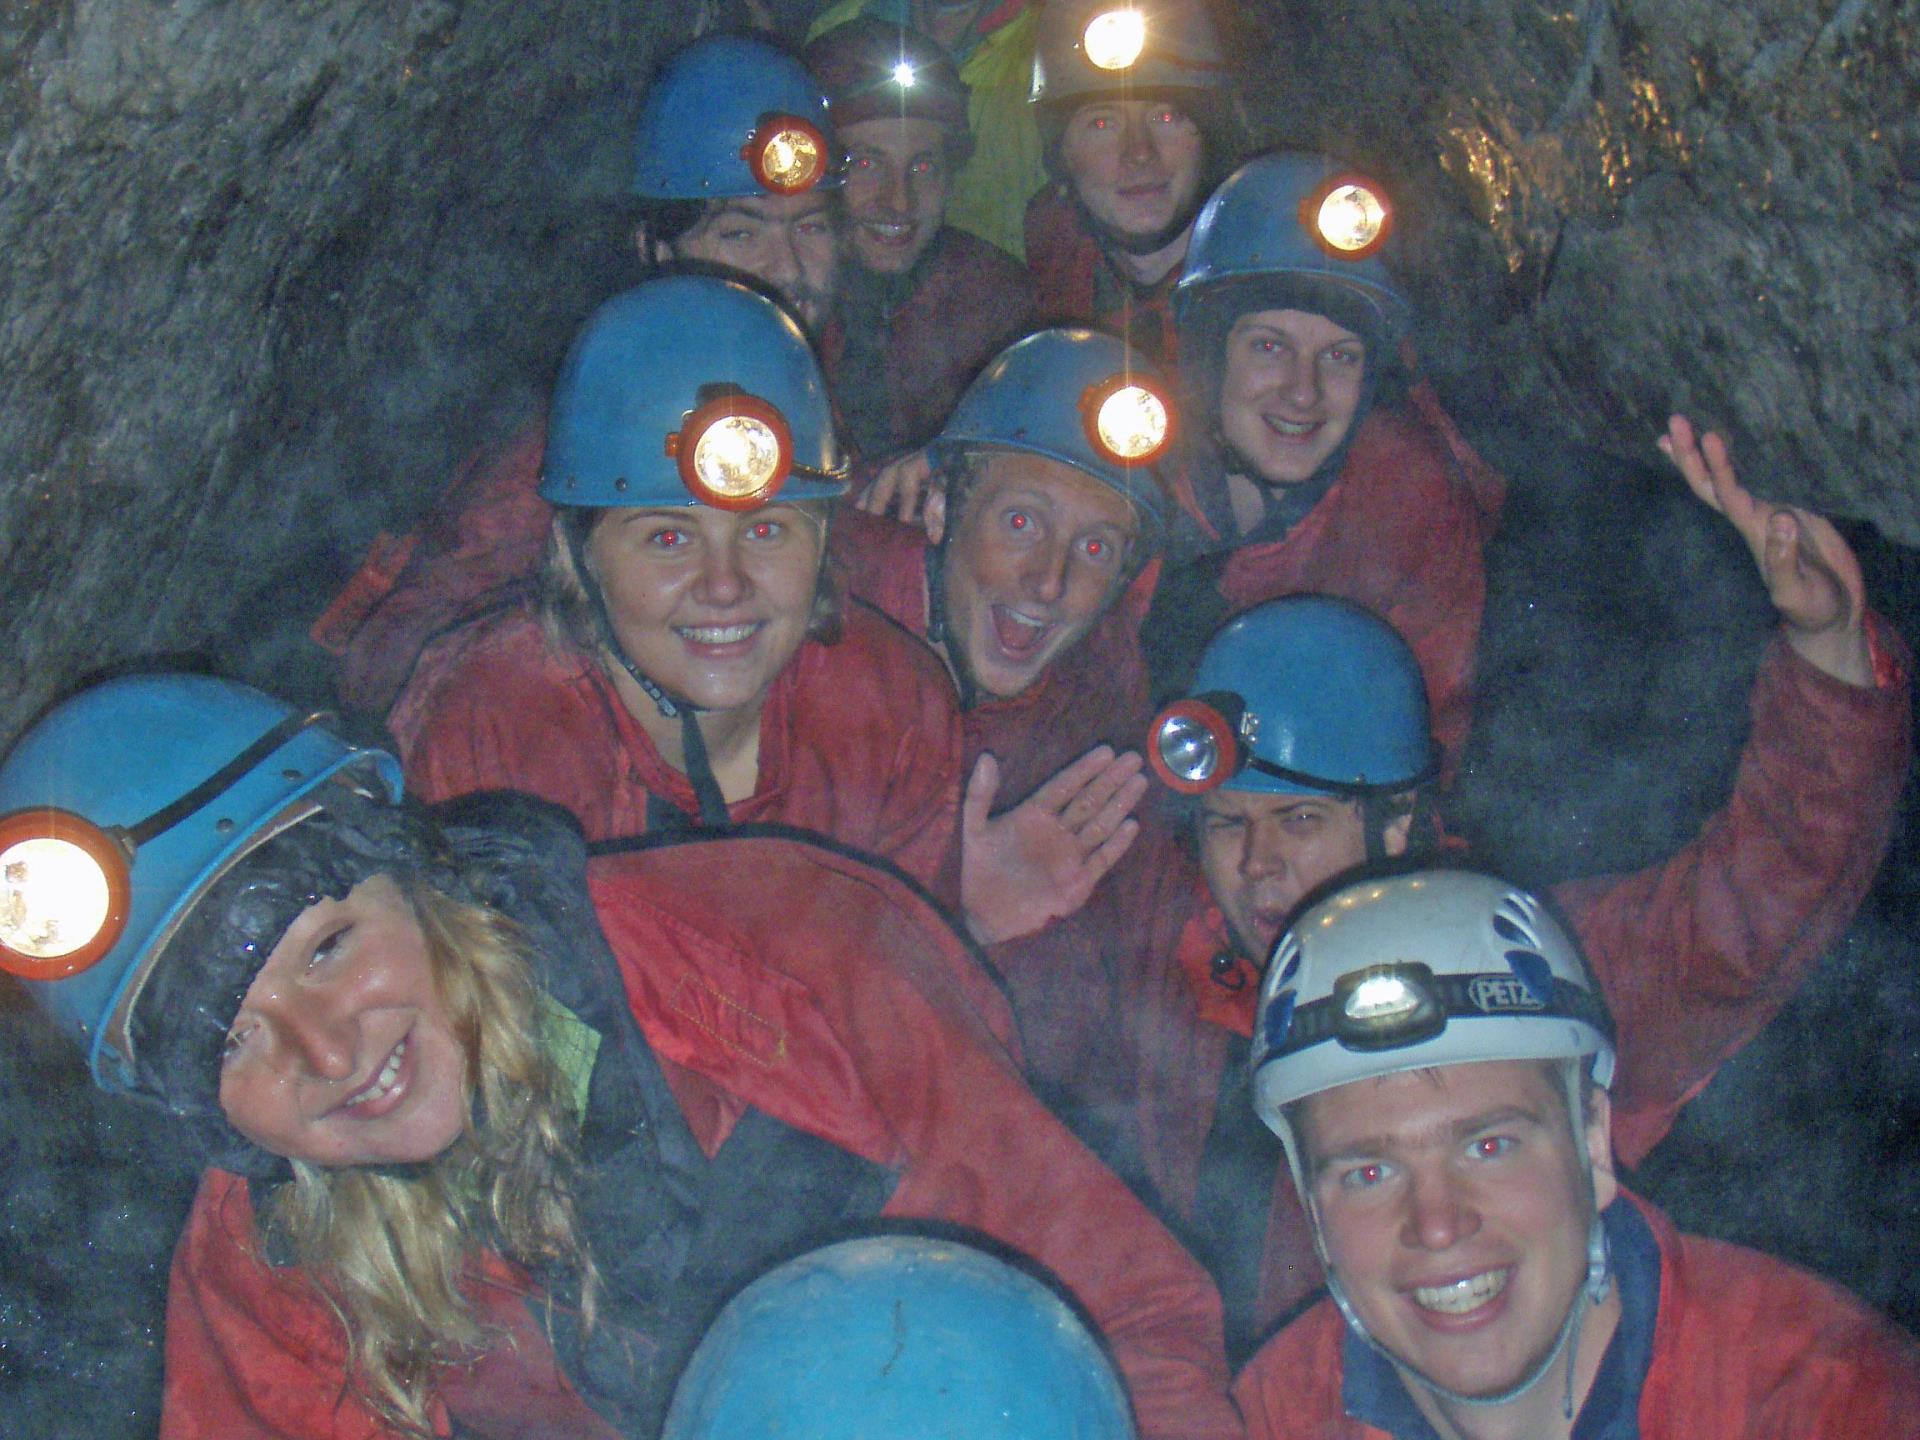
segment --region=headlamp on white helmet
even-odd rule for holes
[[[1097,69],[1110,72],[1124,70],[1137,62],[1146,46],[1147,24],[1145,15],[1134,6],[1126,5],[1101,12],[1091,17],[1082,32],[1081,43],[1088,61]]]

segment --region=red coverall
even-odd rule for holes
[[[861,443],[874,457],[925,443],[938,432],[965,388],[987,362],[1031,327],[1033,312],[1032,282],[1019,262],[998,247],[950,225],[940,231],[919,263],[914,289],[888,317],[865,315],[843,295],[840,331],[830,355],[829,383],[849,417],[866,399],[851,393],[856,385],[878,384],[883,388],[887,425],[879,446]],[[880,352],[872,375],[856,373],[853,365],[863,342],[855,327],[884,324],[884,334],[864,338]]]
[[[1144,354],[1171,369],[1177,352],[1170,297],[1182,269],[1178,263],[1155,286],[1139,287],[1120,276],[1107,261],[1098,242],[1086,228],[1076,203],[1062,194],[1059,184],[1049,184],[1031,197],[1025,213],[1024,244],[1027,266],[1033,278],[1036,312],[1042,325],[1089,325],[1125,339]]]
[[[1910,714],[1905,675],[1888,673],[1874,690],[1830,679],[1776,639],[1758,671],[1750,703],[1752,726],[1730,797],[1695,841],[1666,862],[1629,875],[1571,881],[1551,891],[1596,974],[1618,1031],[1619,1061],[1613,1096],[1615,1150],[1627,1164],[1636,1164],[1666,1135],[1680,1106],[1768,1022],[1851,921],[1883,856],[1910,756]],[[1135,937],[1125,1005],[1134,1034],[1141,1160],[1159,1196],[1172,1212],[1190,1216],[1230,1034],[1252,1035],[1260,976],[1236,951],[1197,867],[1174,836],[1142,836],[1159,854],[1141,869],[1153,882],[1113,892],[1127,912],[1110,920],[1120,935]],[[1273,1196],[1257,1308],[1263,1324],[1283,1314],[1321,1282],[1320,1268],[1292,1185],[1282,1166]]]
[[[596,857],[587,870],[593,906],[616,956],[631,1009],[701,1147],[714,1154],[749,1107],[900,1173],[884,1215],[936,1220],[981,1232],[1044,1266],[1075,1295],[1111,1346],[1146,1437],[1238,1437],[1241,1427],[1227,1399],[1217,1299],[1205,1275],[1114,1178],[1037,1103],[955,978],[963,945],[932,908],[894,877],[834,852],[761,835]],[[343,1340],[324,1302],[293,1273],[256,1259],[243,1181],[210,1172],[173,1263],[163,1440],[310,1440],[387,1435],[343,1387]],[[488,1299],[523,1347],[452,1376],[443,1403],[466,1427],[486,1436],[598,1435],[558,1376],[542,1334],[506,1291]],[[487,1278],[513,1281],[512,1268],[487,1256]],[[739,852],[715,859],[715,843]]]
[[[1753,1250],[1680,1233],[1654,1207],[1630,1195],[1653,1229],[1660,1251],[1659,1299],[1652,1354],[1637,1413],[1639,1440],[1884,1440],[1920,1435],[1920,1354],[1911,1337],[1844,1292],[1813,1275]],[[1391,1440],[1390,1435],[1347,1417],[1342,1401],[1344,1324],[1331,1300],[1324,1300],[1269,1342],[1244,1369],[1233,1387],[1252,1440]]]
[[[962,713],[965,776],[983,753],[992,753],[1002,769],[996,813],[1020,803],[1063,768],[1103,742],[1121,752],[1141,746],[1151,719],[1145,668],[1138,644],[1139,603],[1130,591],[1075,645],[1056,658],[1025,692],[1010,698],[986,697]],[[1018,1018],[1028,1075],[1049,1097],[1064,1091],[1103,1101],[1125,1082],[1111,1044],[1119,1018],[1099,1000],[1116,992],[1101,962],[1101,920],[1084,910],[1027,937],[992,947],[988,957],[1008,988]],[[847,569],[851,589],[918,637],[927,627],[926,538],[921,528],[853,512],[836,518],[833,544],[859,556]],[[1111,873],[1101,887],[1120,883]]]
[[[732,820],[792,824],[885,857],[950,901],[956,896],[958,807],[962,737],[950,681],[933,655],[879,615],[857,603],[848,605],[843,637],[836,645],[806,641],[771,685],[761,721],[758,782],[753,795],[728,807]],[[485,789],[520,789],[571,810],[592,841],[645,834],[648,795],[656,795],[691,815],[698,809],[690,782],[664,760],[595,662],[553,649],[532,610],[518,608],[450,635],[429,648],[389,717],[411,791],[431,801]]]

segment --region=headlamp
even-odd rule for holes
[[[1079,405],[1087,437],[1097,455],[1123,465],[1148,465],[1159,459],[1172,441],[1172,408],[1162,391],[1138,377],[1121,374],[1087,388]]]
[[[1218,691],[1173,702],[1155,719],[1148,747],[1149,764],[1163,783],[1183,794],[1201,794],[1216,788],[1244,768],[1246,752],[1242,742],[1248,740],[1253,719],[1238,696]]]
[[[824,134],[816,125],[793,115],[776,114],[763,117],[740,152],[760,186],[777,195],[795,195],[810,189],[824,177],[828,161],[828,147]]]
[[[1447,1013],[1436,993],[1432,969],[1418,962],[1399,962],[1368,967],[1339,977],[1333,992],[1333,1027],[1336,1040],[1349,1049],[1367,1051],[1400,1048],[1430,1039],[1446,1027]]]
[[[793,446],[791,430],[780,411],[768,402],[749,395],[728,395],[705,403],[689,414],[679,431],[666,436],[666,454],[676,458],[680,477],[691,494],[702,503],[724,510],[748,510],[768,502],[780,490],[792,469]]]
[[[1096,14],[1082,31],[1082,48],[1090,63],[1098,69],[1111,72],[1126,69],[1137,61],[1146,45],[1146,16],[1130,5]]]
[[[891,73],[891,77],[894,83],[903,89],[911,88],[917,81],[914,65],[902,59],[894,67]]]
[[[21,978],[43,981],[60,979],[89,968],[110,950],[125,928],[129,908],[131,846],[122,838],[66,811],[40,807],[0,818],[0,968]]]
[[[1391,231],[1392,211],[1380,186],[1363,177],[1348,175],[1338,177],[1312,192],[1302,203],[1300,217],[1303,228],[1325,252],[1339,259],[1361,260],[1377,252]]]

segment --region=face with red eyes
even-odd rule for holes
[[[1467,1396],[1496,1394],[1522,1381],[1550,1351],[1585,1278],[1590,1221],[1615,1195],[1606,1096],[1598,1091],[1578,1139],[1569,1121],[1561,1062],[1501,1061],[1451,1065],[1351,1083],[1302,1101],[1292,1113],[1316,1220],[1329,1262],[1370,1333],[1399,1364]],[[1585,1325],[1609,1330],[1619,1302],[1586,1311]],[[1583,1329],[1580,1355],[1599,1357],[1606,1337]],[[1546,1396],[1557,1406],[1564,1385],[1551,1377],[1527,1393]],[[1433,1399],[1422,1387],[1413,1387],[1423,1407]]]
[[[927,118],[879,118],[840,127],[838,134],[849,158],[841,195],[847,221],[847,233],[853,253],[863,267],[874,273],[903,274],[921,257],[942,226],[951,179],[949,136],[945,126]]]
[[[235,1130],[270,1152],[324,1166],[403,1164],[433,1159],[460,1137],[470,1108],[465,1052],[454,1033],[434,981],[425,939],[410,903],[391,877],[380,874],[362,882],[340,900],[322,900],[296,916],[249,987],[229,1032],[219,1090],[221,1107]]]
[[[1079,201],[1100,228],[1129,239],[1175,238],[1165,232],[1192,213],[1202,179],[1204,144],[1199,128],[1181,107],[1164,99],[1100,99],[1081,104],[1069,117],[1061,139],[1059,161]]]
[[[1362,398],[1367,357],[1362,339],[1324,316],[1292,310],[1250,312],[1236,320],[1226,338],[1220,400],[1219,431],[1238,461],[1255,473],[1245,478],[1273,486],[1296,484],[1311,478],[1349,434]]]
[[[1132,505],[1115,490],[1070,465],[1021,452],[990,452],[966,492],[943,565],[949,665],[968,674],[982,693],[1003,698],[1019,694],[1038,679],[1051,661],[1081,639],[1112,603],[1129,573],[1128,558],[1139,529]],[[946,530],[946,504],[937,492],[927,506],[925,527],[936,544]]]
[[[774,504],[746,512],[730,512],[703,505],[608,510],[597,522],[585,545],[586,561],[599,582],[613,630],[628,658],[661,688],[709,712],[756,715],[772,683],[806,638],[824,549],[824,519],[801,505]],[[646,724],[654,707],[646,705],[637,712]]]

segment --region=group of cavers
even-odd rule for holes
[[[1683,1234],[1619,1181],[1847,927],[1880,865],[1909,758],[1908,658],[1832,525],[1744,490],[1723,441],[1674,416],[1659,448],[1746,542],[1778,613],[1732,792],[1690,845],[1651,868],[1530,893],[1474,868],[1445,816],[1470,717],[1487,543],[1504,491],[1419,376],[1382,187],[1324,155],[1248,151],[1218,30],[1199,0],[843,4],[823,14],[803,54],[750,35],[706,35],[669,57],[645,93],[632,168],[642,280],[590,316],[560,367],[545,422],[469,463],[412,537],[383,539],[313,631],[337,659],[341,709],[384,720],[388,741],[206,674],[134,673],[79,691],[27,730],[0,769],[0,959],[84,1052],[98,1085],[160,1109],[204,1174],[170,1274],[162,1437],[1089,1437],[1651,1437],[1920,1435],[1920,1354],[1905,1333],[1826,1282],[1755,1252]]]

